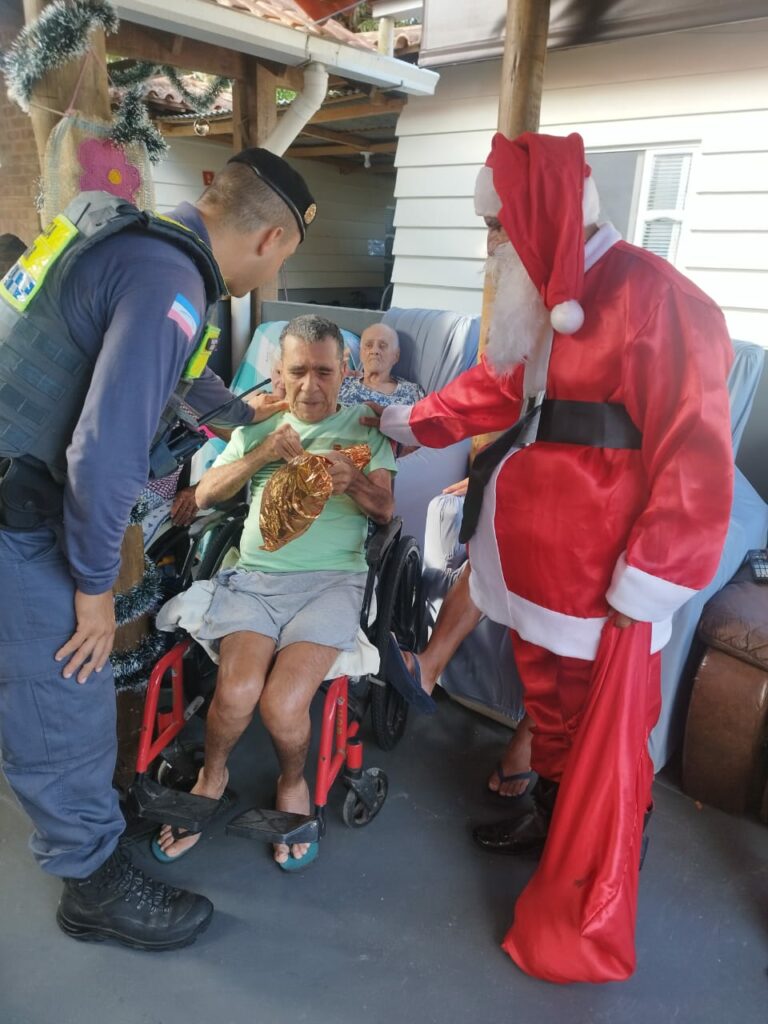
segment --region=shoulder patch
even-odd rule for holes
[[[200,326],[200,318],[196,310],[190,301],[180,293],[177,293],[166,316],[177,324],[189,341],[193,339]]]

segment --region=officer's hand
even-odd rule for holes
[[[365,405],[373,411],[374,415],[372,416],[364,416],[360,417],[359,421],[362,425],[375,428],[379,428],[380,422],[380,418],[384,410],[385,406],[379,403],[373,402],[366,402]]]
[[[339,452],[331,451],[323,456],[332,463],[328,468],[333,485],[333,495],[345,494],[353,480],[359,472],[352,461],[346,456]]]
[[[94,670],[101,671],[106,663],[113,646],[116,626],[114,608],[114,597],[111,590],[98,595],[88,595],[76,590],[75,595],[76,632],[68,642],[58,650],[55,656],[56,661],[70,659],[63,670],[64,677],[69,678],[77,672],[77,683],[84,683]]]
[[[266,448],[266,454],[273,460],[282,459],[287,462],[296,457],[305,453],[299,436],[295,429],[288,424],[283,424],[270,434],[269,434],[263,443]]]
[[[195,497],[195,487],[187,487],[178,491],[175,497],[171,508],[170,515],[172,522],[178,526],[188,526],[193,522],[198,512],[198,508]]]
[[[252,423],[258,423],[263,421],[278,413],[288,409],[288,403],[285,399],[272,394],[255,392],[247,396],[242,400],[251,407],[253,416]]]
[[[614,609],[611,609],[612,615],[611,620],[615,626],[623,629],[635,624],[638,621]]]
[[[443,489],[442,493],[447,495],[460,496],[466,496],[468,489],[469,478],[467,477],[462,480],[450,485]]]

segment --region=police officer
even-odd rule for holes
[[[190,944],[209,922],[214,907],[206,898],[147,877],[118,843],[125,826],[111,782],[116,760],[115,695],[109,660],[115,629],[112,587],[118,572],[121,541],[131,509],[148,477],[153,439],[173,392],[199,410],[212,409],[230,396],[205,363],[215,332],[205,322],[215,303],[227,292],[239,297],[273,278],[303,238],[316,209],[305,182],[283,159],[254,147],[233,157],[195,204],[182,203],[167,217],[148,215],[105,193],[82,193],[9,271],[0,283],[0,672],[0,746],[6,778],[35,825],[30,847],[42,869],[65,880],[56,920],[66,933],[82,939],[111,938],[137,948],[159,950]],[[264,419],[276,409],[263,399],[255,409],[239,402],[230,410],[229,423]]]

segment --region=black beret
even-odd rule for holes
[[[261,180],[273,190],[286,204],[296,220],[303,242],[306,232],[306,227],[314,220],[317,210],[316,204],[302,176],[297,172],[282,158],[263,148],[251,147],[244,150],[232,157],[227,163],[239,162],[249,166]]]

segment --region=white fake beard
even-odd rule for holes
[[[551,331],[549,312],[512,244],[507,242],[500,244],[485,264],[495,286],[495,296],[485,353],[495,373],[500,376],[510,373],[518,364],[530,362],[538,347],[549,338]]]

